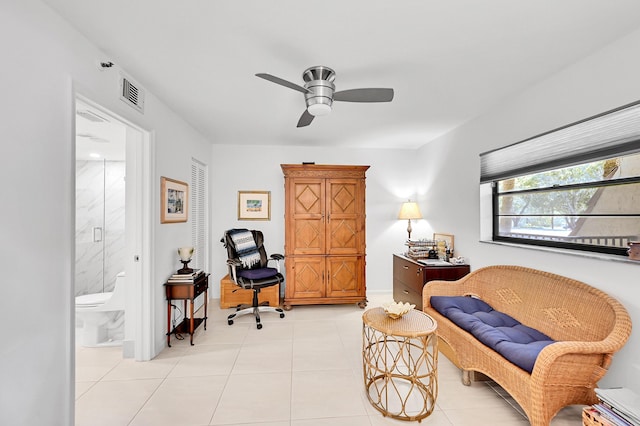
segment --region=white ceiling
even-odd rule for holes
[[[328,0],[314,3],[296,0],[43,0],[92,40],[107,56],[96,60],[111,60],[216,144],[264,144],[398,148],[416,148],[472,118],[503,99],[551,75],[640,26],[640,0]],[[303,85],[302,72],[313,65],[325,65],[336,70],[336,90],[366,87],[393,87],[396,95],[392,103],[365,104],[336,102],[330,116],[316,118],[309,127],[295,128],[305,106],[303,94],[253,76],[260,71]]]

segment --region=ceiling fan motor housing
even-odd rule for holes
[[[310,91],[305,94],[305,98],[308,112],[315,116],[330,114],[333,101],[333,96],[335,89],[333,82],[335,79],[335,72],[330,68],[323,66],[315,66],[304,71],[303,76],[305,83],[304,87]]]
[[[315,66],[306,69],[303,73],[303,80],[306,82],[310,82],[316,80],[325,80],[329,82],[334,82],[336,74],[334,70],[328,67],[324,66]]]

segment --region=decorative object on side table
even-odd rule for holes
[[[189,274],[195,271],[187,266],[191,260],[195,249],[194,247],[180,247],[177,251],[181,260],[180,260],[184,267],[176,271],[180,274]]]
[[[414,259],[437,259],[436,242],[432,240],[421,239],[419,240],[415,240],[408,239],[406,245],[408,248],[406,255]]]
[[[412,227],[411,226],[411,219],[422,219],[422,215],[419,208],[418,204],[416,202],[412,202],[409,200],[403,204],[399,213],[398,219],[404,220],[408,220],[408,225],[407,229],[408,235],[408,240],[412,239],[411,238]]]
[[[382,305],[383,310],[387,316],[393,319],[397,319],[400,318],[407,313],[417,305],[407,303],[399,302],[395,302],[390,303],[386,303]]]

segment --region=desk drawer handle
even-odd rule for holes
[[[406,271],[407,270],[410,268],[406,265],[403,265],[403,267]]]
[[[406,290],[402,290],[404,294],[408,295],[410,293]]]

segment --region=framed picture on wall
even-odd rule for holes
[[[161,223],[169,223],[186,222],[188,218],[188,184],[183,182],[165,177],[161,177]]]
[[[238,191],[238,220],[270,220],[270,191]]]

